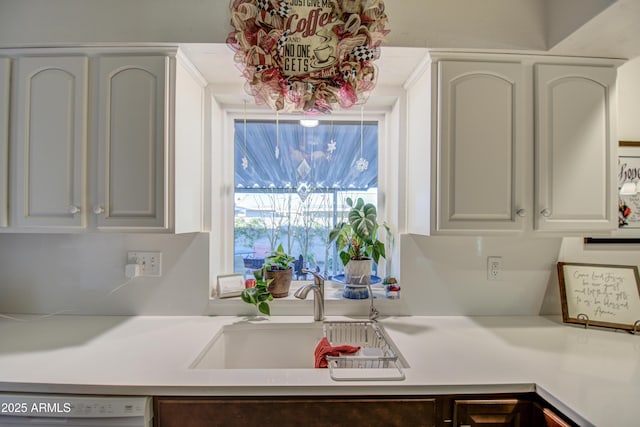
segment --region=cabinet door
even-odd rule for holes
[[[436,423],[436,406],[435,399],[425,398],[388,398],[382,399],[344,397],[330,398],[257,398],[232,399],[178,398],[157,398],[155,402],[155,418],[158,427],[213,427],[217,426],[232,427],[258,426],[267,427],[290,427],[359,426],[398,426],[433,427]]]
[[[166,227],[166,193],[165,156],[167,152],[166,105],[169,59],[163,56],[136,57],[132,56],[114,56],[98,58],[99,103],[98,108],[98,170],[96,200],[94,211],[97,215],[97,226],[133,229],[162,229]]]
[[[536,229],[546,231],[579,231],[609,230],[617,228],[617,207],[614,178],[616,155],[616,145],[612,110],[614,106],[613,92],[616,74],[615,69],[609,67],[546,65],[535,65],[536,127],[536,212],[534,224]]]
[[[454,427],[476,427],[487,426],[496,427],[500,426],[509,427],[525,427],[531,425],[530,421],[532,418],[532,403],[528,401],[516,399],[501,399],[497,400],[456,400],[454,403]]]
[[[524,111],[523,66],[517,63],[441,61],[438,70],[438,102],[437,203],[437,231],[453,231],[520,230],[524,227],[525,205],[527,195],[522,168],[526,160],[523,139]]]
[[[9,88],[10,82],[10,60],[7,58],[0,58],[0,227],[7,227],[8,218],[8,174],[8,154],[9,126],[9,96],[10,92]]]
[[[544,426],[549,427],[571,427],[571,424],[563,419],[562,417],[549,408],[545,408],[541,411],[544,419]]]
[[[15,178],[15,225],[19,227],[84,227],[85,217],[82,212],[85,207],[87,124],[87,78],[88,62],[86,57],[23,57],[16,60],[15,154],[15,166],[13,174]]]

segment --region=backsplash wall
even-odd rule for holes
[[[185,315],[234,314],[239,305],[233,301],[228,308],[208,302],[209,262],[209,233],[180,235],[111,234],[0,234],[0,314],[28,313],[45,315],[54,313],[102,315]],[[570,261],[638,264],[638,247],[583,247],[581,238],[430,237],[403,234],[400,238],[402,299],[379,304],[382,313],[388,315],[518,315],[560,314],[560,304],[555,267],[558,260]],[[163,251],[163,275],[159,278],[136,278],[127,283],[124,271],[127,250]],[[503,260],[503,280],[487,281],[486,256],[501,256]],[[310,306],[291,309],[290,304],[279,307],[276,314],[304,314]],[[253,312],[242,305],[237,315]]]
[[[69,314],[122,315],[151,314],[181,315],[202,314],[207,305],[209,274],[209,233],[201,233],[180,235],[132,234],[92,234],[0,234],[0,313],[30,313],[47,314],[61,312]],[[127,251],[162,251],[162,277],[137,277],[128,282],[124,274]]]
[[[0,313],[124,315],[195,315],[224,313],[233,314],[218,304],[210,305],[208,301],[209,263],[209,233],[180,235],[113,234],[0,234]],[[399,301],[390,301],[379,306],[384,314],[411,315],[463,315],[538,314],[560,246],[560,239],[487,238],[463,237],[428,237],[405,235],[400,237],[402,297]],[[162,278],[138,277],[129,282],[123,274],[128,250],[162,251]],[[504,278],[498,282],[488,282],[486,275],[486,259],[488,255],[503,256]],[[294,310],[285,305],[276,314],[300,313],[300,307]]]
[[[551,273],[556,263],[562,239],[554,238],[431,236],[406,235],[401,237],[402,278],[403,290],[402,302],[408,312],[427,315],[539,315],[546,293],[553,295],[554,285],[549,282]],[[490,281],[487,277],[487,256],[501,256],[503,265],[502,280]],[[546,310],[553,315],[555,310]]]

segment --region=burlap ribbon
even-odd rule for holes
[[[255,0],[231,0],[231,22],[236,30],[228,35],[227,43],[236,51],[234,59],[238,63],[247,82],[247,92],[253,95],[258,104],[266,104],[278,110],[321,112],[327,112],[335,107],[348,108],[364,101],[374,87],[377,77],[376,68],[370,63],[378,57],[369,53],[380,46],[389,31],[385,29],[387,22],[383,0],[329,0],[333,15],[332,23],[315,32],[320,35],[338,37],[337,55],[337,65],[329,69],[318,70],[308,74],[287,77],[282,74],[281,51],[285,43],[287,14],[281,14],[281,1],[273,0],[263,4]],[[358,46],[357,54],[352,52]]]

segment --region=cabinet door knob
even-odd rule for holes
[[[95,206],[93,210],[94,214],[98,215],[104,213],[104,208],[101,206]]]
[[[526,215],[527,213],[525,209],[518,209],[516,212],[517,216],[522,217],[526,217]]]
[[[77,206],[75,205],[71,205],[69,208],[69,213],[73,215],[80,213],[81,209]]]
[[[551,212],[550,210],[545,208],[540,213],[543,217],[547,218],[551,216]]]

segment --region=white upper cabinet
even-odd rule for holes
[[[442,61],[438,63],[439,86],[437,151],[439,171],[436,192],[438,199],[437,230],[513,230],[522,228],[525,200],[524,175],[522,171],[525,144],[522,138],[524,124],[522,111],[524,107],[523,72],[521,65],[517,63]]]
[[[438,53],[433,58],[430,68],[407,88],[408,133],[407,164],[407,230],[412,233],[425,234],[496,235],[530,232],[553,235],[571,235],[583,232],[606,232],[617,228],[617,203],[614,180],[616,153],[614,101],[613,97],[616,73],[615,65],[604,60],[566,59],[519,55],[462,55]],[[430,207],[426,208],[426,197],[430,198]]]
[[[202,230],[203,201],[203,175],[202,160],[204,121],[204,80],[188,61],[180,56],[151,55],[147,56],[104,56],[97,59],[99,93],[97,104],[98,137],[96,190],[93,211],[100,230],[195,232]]]
[[[17,58],[16,63],[16,104],[14,123],[15,127],[13,180],[15,185],[13,219],[17,227],[84,227],[86,203],[86,173],[88,62],[86,57],[39,57]]]
[[[168,171],[173,178],[172,189],[169,193],[173,195],[173,201],[170,205],[169,214],[173,216],[173,232],[182,233],[201,231],[203,222],[203,214],[204,210],[203,197],[204,156],[203,152],[204,128],[204,93],[203,88],[206,82],[194,76],[195,71],[190,69],[188,61],[177,61],[175,73],[174,118],[169,127],[174,132],[173,141],[174,150],[173,161],[173,171]]]
[[[4,231],[49,232],[88,230],[133,232],[196,232],[202,230],[204,99],[205,81],[198,72],[175,48],[158,48],[149,52],[122,52],[95,48],[82,55],[82,49],[41,49],[36,53],[17,55],[11,105],[14,110],[11,148],[7,149],[6,128],[8,97],[8,60],[0,60],[0,226],[9,226]],[[12,192],[7,202],[6,151],[12,153],[10,162]],[[6,211],[7,204],[11,206],[9,220]]]
[[[167,96],[167,80],[169,69],[169,58],[162,56],[136,57],[126,56],[98,57],[98,80],[99,84],[98,107],[98,168],[96,200],[94,206],[98,227],[168,228],[165,205],[167,187],[164,163],[167,147],[167,135],[165,129],[165,100]]]
[[[102,230],[194,232],[201,231],[203,211],[203,175],[204,87],[206,83],[188,61],[180,56],[166,55],[124,56],[105,56],[97,58],[98,92],[97,109],[98,135],[96,191],[93,206],[97,227]]]
[[[536,146],[537,150],[535,228],[543,231],[570,230],[582,231],[611,230],[617,228],[617,212],[614,176],[616,157],[616,141],[612,122],[614,102],[612,97],[617,71],[610,67],[551,65],[536,65],[534,70],[536,94]]]
[[[9,182],[8,167],[9,163],[8,158],[9,153],[8,149],[9,143],[9,116],[10,94],[10,71],[11,63],[9,58],[0,57],[0,227],[6,227],[8,219],[8,189]]]

